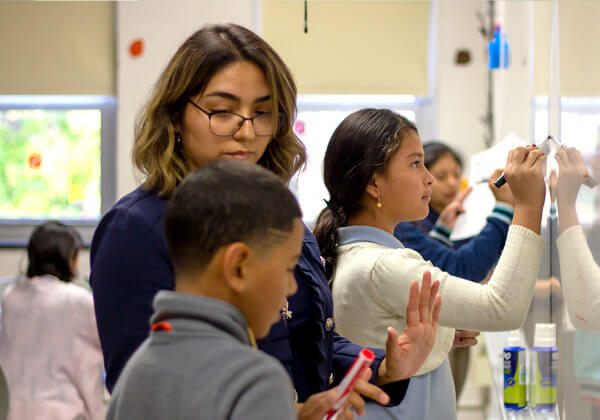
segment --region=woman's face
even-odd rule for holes
[[[222,158],[245,160],[256,163],[262,156],[273,136],[257,136],[251,121],[245,121],[236,133],[228,136],[217,136],[210,129],[208,115],[188,102],[184,110],[182,125],[175,127],[181,135],[184,152],[195,168]],[[263,113],[272,112],[271,92],[268,86],[263,72],[256,64],[246,61],[232,63],[212,76],[203,93],[189,99],[207,112],[224,111],[232,112],[248,118]]]
[[[432,192],[431,207],[439,212],[454,200],[460,189],[462,177],[462,168],[456,160],[451,154],[446,154],[436,161],[429,169],[435,180],[432,186]]]
[[[420,220],[427,216],[432,192],[431,187],[433,178],[424,165],[424,151],[418,134],[411,130],[406,133],[399,149],[392,157],[384,174],[374,176],[374,180],[381,198],[382,205],[381,210],[385,211],[393,222]]]

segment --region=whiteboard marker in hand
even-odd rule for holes
[[[338,416],[339,411],[343,406],[357,379],[359,379],[362,374],[371,364],[375,357],[373,352],[367,349],[362,349],[356,358],[337,388],[338,398],[332,410],[331,410],[324,416],[323,420],[335,420]]]

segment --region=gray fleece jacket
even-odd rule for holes
[[[106,420],[195,419],[218,420],[232,419],[283,420],[296,418],[293,400],[293,390],[288,375],[275,359],[249,345],[246,321],[238,309],[222,301],[202,296],[181,294],[169,291],[159,291],[154,300],[154,314],[150,323],[167,322],[172,328],[153,331],[131,358],[119,378],[113,392]]]

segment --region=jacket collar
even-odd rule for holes
[[[163,321],[173,323],[175,328],[190,331],[201,329],[198,323],[188,321],[200,321],[228,334],[243,343],[250,345],[247,322],[239,310],[230,304],[221,300],[204,296],[187,294],[163,290],[158,292],[153,303],[155,311],[151,319],[151,325]]]

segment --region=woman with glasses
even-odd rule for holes
[[[135,165],[146,176],[143,184],[122,198],[102,219],[94,235],[91,251],[91,284],[93,289],[98,327],[107,371],[107,387],[111,391],[128,358],[148,335],[153,297],[160,289],[174,289],[174,272],[167,250],[163,225],[164,210],[169,196],[189,172],[205,164],[223,158],[247,160],[268,168],[287,182],[305,162],[305,148],[291,129],[295,113],[296,87],[288,69],[271,47],[251,31],[233,24],[206,26],[186,40],[172,58],[157,82],[150,99],[136,123],[133,157]],[[295,272],[299,290],[282,310],[285,318],[273,327],[268,337],[259,343],[259,347],[280,360],[291,377],[300,402],[340,381],[361,348],[334,333],[332,300],[316,241],[306,228],[302,254]],[[378,350],[372,368],[375,373],[371,381],[385,386],[394,403],[402,401],[408,381],[400,381],[415,372],[431,349],[430,334],[397,337],[396,332],[390,332],[387,351]],[[386,404],[390,400],[381,389],[364,381],[358,381],[355,389],[365,396]]]

